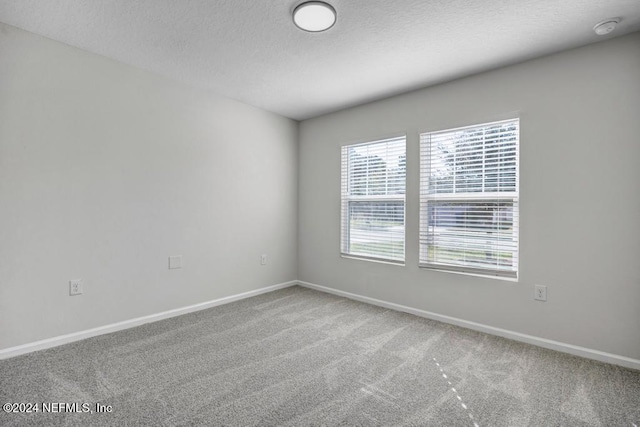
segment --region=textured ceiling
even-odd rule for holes
[[[640,0],[329,0],[339,13],[336,25],[325,33],[302,32],[293,25],[290,12],[302,0],[0,0],[0,21],[165,76],[296,119],[302,119],[547,54],[640,30]],[[616,31],[607,36],[596,36],[591,27],[609,17],[621,17],[622,21]]]

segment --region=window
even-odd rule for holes
[[[342,162],[341,199],[342,203],[341,244],[341,251],[343,255],[403,263],[405,251],[405,199],[406,165],[406,137],[401,137],[354,145],[342,146]]]
[[[518,207],[519,119],[422,134],[420,138],[421,157],[419,262],[421,267],[497,276],[516,278],[518,269]]]

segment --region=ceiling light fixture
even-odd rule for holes
[[[296,26],[304,31],[313,32],[320,32],[325,31],[332,27],[335,23],[337,18],[336,10],[329,4],[321,1],[308,1],[298,5],[293,11],[293,20]]]
[[[611,33],[616,27],[620,20],[619,18],[611,18],[594,25],[593,29],[597,35],[605,35]]]

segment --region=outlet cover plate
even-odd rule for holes
[[[69,283],[69,295],[72,296],[81,295],[83,292],[83,285],[81,280],[80,279],[76,279],[74,280],[70,280]]]
[[[534,295],[534,299],[540,301],[547,301],[547,287],[543,285],[535,285]]]
[[[169,269],[181,269],[182,267],[182,255],[177,255],[173,256],[169,256]]]

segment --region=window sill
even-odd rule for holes
[[[365,257],[365,256],[350,255],[346,254],[340,254],[341,258],[356,260],[372,262],[377,263],[405,267],[405,261],[396,261]]]
[[[516,283],[520,282],[518,277],[513,278],[511,277],[502,276],[487,274],[476,273],[461,271],[440,268],[429,266],[420,265],[419,268],[425,270],[435,271],[439,272],[456,274],[461,275],[483,278],[492,279]]]

